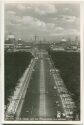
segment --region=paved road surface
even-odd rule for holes
[[[52,65],[48,62],[50,61],[47,53],[45,52],[40,52],[39,57],[40,57],[37,61],[35,65],[34,70],[32,74],[32,76],[30,81],[29,86],[27,90],[24,102],[22,108],[20,116],[21,121],[22,120],[58,120],[62,119],[60,120],[64,120],[66,119],[65,116],[62,115],[64,112],[63,106],[57,89],[56,87],[54,78],[52,76],[52,72],[51,74],[50,69],[52,69]]]
[[[45,96],[45,76],[44,63],[43,58],[40,63],[40,83],[39,81],[40,85],[40,98],[39,103],[40,101],[39,106],[39,117],[44,117],[45,119],[46,115],[46,106],[45,99],[46,101]]]

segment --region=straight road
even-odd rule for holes
[[[64,110],[63,107],[58,91],[55,84],[55,80],[53,79],[52,74],[50,71],[52,67],[52,65],[50,65],[49,60],[48,54],[45,53],[47,52],[40,52],[39,57],[39,58],[36,63],[34,69],[33,74],[32,72],[32,76],[30,80],[29,87],[27,89],[26,95],[24,101],[21,112],[20,117],[21,120],[65,120],[66,118],[61,114],[64,114]]]
[[[19,98],[14,98],[13,102],[16,102],[13,104],[19,104],[17,109],[15,113],[13,112],[14,108],[17,105],[12,106],[11,111],[6,115],[8,115],[10,119],[21,120],[42,120],[72,120],[73,118],[73,112],[74,104],[70,96],[69,95],[67,90],[63,83],[58,70],[54,68],[53,62],[51,62],[50,58],[47,52],[43,50],[40,50],[40,53],[39,50],[36,54],[37,57],[34,58],[34,61],[32,61],[33,66],[32,68],[30,64],[30,69],[27,75],[25,75],[26,76],[21,89],[22,90],[24,90],[23,92],[23,94],[21,90],[22,95],[19,103],[17,103]],[[27,77],[29,73],[31,77]],[[10,107],[13,103],[11,103],[11,104],[9,107],[10,110]],[[31,71],[31,73],[29,72]],[[17,89],[19,89],[18,87]]]

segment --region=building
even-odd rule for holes
[[[8,35],[7,39],[5,41],[5,50],[11,50],[9,49],[14,50],[15,50],[16,46],[16,40],[14,35]]]
[[[57,51],[61,51],[65,50],[66,44],[66,39],[63,38],[63,39],[60,40],[62,41],[54,42],[50,45],[51,49]]]

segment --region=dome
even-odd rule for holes
[[[65,42],[66,42],[66,38],[65,40],[64,38],[60,41]]]
[[[21,41],[21,38],[17,39],[20,41]]]

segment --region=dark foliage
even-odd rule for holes
[[[13,94],[14,89],[16,85],[16,84],[23,74],[24,71],[28,66],[32,57],[34,57],[30,54],[32,53],[27,52],[29,53],[23,52],[14,52],[8,53],[9,52],[5,53],[5,104],[9,103],[8,102],[8,98]]]
[[[74,52],[59,52],[49,51],[49,55],[50,55],[54,63],[55,67],[59,69],[60,71],[61,76],[64,82],[72,97],[75,102],[75,103],[77,107],[76,111],[78,115],[79,113],[80,115],[80,53]]]

